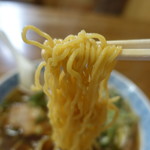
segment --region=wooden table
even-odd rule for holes
[[[106,16],[101,14],[82,12],[75,12],[71,11],[54,9],[50,8],[24,4],[15,3],[7,2],[0,2],[0,29],[4,30],[9,37],[11,41],[18,50],[25,56],[30,59],[36,59],[40,58],[40,50],[32,46],[26,45],[21,39],[21,32],[23,27],[30,24],[38,27],[44,31],[48,33],[53,37],[59,38],[63,38],[69,34],[77,34],[81,29],[85,29],[88,32],[96,32],[101,34],[105,36],[108,40],[127,39],[133,39],[150,38],[150,23],[146,23],[109,16]],[[148,97],[150,97],[150,61],[119,61],[116,67],[116,69],[128,77],[133,81],[145,92]],[[1,42],[0,47],[0,76],[1,76],[8,72],[16,67],[15,60],[11,54]],[[34,34],[30,32],[29,38],[33,37],[32,38],[36,40],[43,41],[43,40]]]

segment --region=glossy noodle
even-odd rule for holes
[[[39,90],[43,90],[47,95],[49,100],[47,106],[49,111],[48,114],[49,120],[53,130],[52,137],[55,145],[55,149],[59,148],[62,150],[91,150],[96,138],[100,133],[108,128],[113,124],[116,119],[118,115],[118,110],[113,103],[117,98],[110,99],[109,96],[107,83],[111,72],[116,62],[116,57],[120,54],[122,50],[120,46],[108,45],[106,40],[102,35],[94,33],[87,33],[83,30],[76,35],[70,35],[63,39],[53,39],[47,34],[41,31],[37,28],[33,26],[27,26],[23,29],[22,38],[26,43],[34,45],[42,49],[43,62],[39,65],[35,74],[35,82],[34,89]],[[26,35],[28,30],[32,30],[41,36],[47,39],[43,44],[27,39]],[[44,84],[41,85],[40,80],[40,72],[44,66]],[[114,111],[114,116],[108,121],[108,114],[109,110]]]

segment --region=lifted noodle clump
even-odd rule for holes
[[[112,45],[108,45],[105,39],[102,35],[94,33],[87,33],[83,30],[76,35],[70,35],[63,39],[52,39],[48,34],[44,33],[35,27],[33,26],[28,26],[24,28],[22,35],[23,39],[26,43],[36,45],[42,49],[42,56],[44,60],[39,66],[36,72],[35,79],[35,86],[37,89],[41,89],[45,92],[49,99],[48,104],[49,113],[48,114],[53,131],[52,138],[55,144],[55,148],[59,148],[62,150],[91,150],[97,136],[103,131],[113,124],[118,114],[118,110],[111,101],[109,97],[108,88],[107,83],[111,72],[116,62],[116,58],[121,52],[121,47]],[[36,32],[47,39],[43,44],[30,40],[26,39],[26,34],[28,30],[32,30]],[[43,67],[45,68],[44,73],[44,83],[42,86],[39,81],[40,72]],[[114,116],[110,122],[108,122],[107,115],[109,110],[114,110]]]

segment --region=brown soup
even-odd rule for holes
[[[45,95],[41,92],[36,93],[32,95],[28,95],[24,93],[17,89],[16,89],[6,98],[0,106],[0,150],[11,150],[9,149],[18,150],[29,150],[37,148],[37,147],[42,150],[53,150],[53,143],[50,137],[52,131],[47,115],[47,111],[48,111],[46,106],[47,102]],[[118,119],[114,125],[106,131],[101,134],[96,140],[96,144],[93,146],[93,150],[139,150],[139,134],[138,123],[139,119],[132,111],[129,105],[124,101],[122,97],[116,103],[116,105],[120,111]],[[114,90],[110,90],[110,96],[113,96],[117,94]],[[112,115],[110,111],[108,117]]]

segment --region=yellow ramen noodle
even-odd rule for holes
[[[59,148],[62,150],[91,150],[97,136],[103,131],[113,124],[118,114],[118,109],[113,105],[112,101],[117,98],[112,99],[109,98],[108,88],[107,83],[111,72],[116,62],[116,58],[121,52],[121,47],[112,45],[108,45],[105,39],[102,35],[94,33],[87,33],[83,30],[76,35],[70,35],[63,39],[53,39],[47,34],[41,31],[37,28],[33,26],[28,26],[23,29],[22,37],[25,42],[29,44],[32,44],[42,49],[42,56],[44,60],[39,66],[36,72],[35,77],[35,89],[41,89],[45,92],[49,99],[48,104],[48,109],[49,111],[48,116],[53,130],[52,137],[56,149]],[[42,44],[32,40],[28,40],[26,36],[28,30],[32,30],[38,34],[46,38],[46,41]],[[44,83],[45,84],[41,85],[39,80],[40,76],[40,72],[43,67],[45,68],[44,73]],[[111,121],[108,121],[107,115],[109,110],[114,110],[114,116]]]

